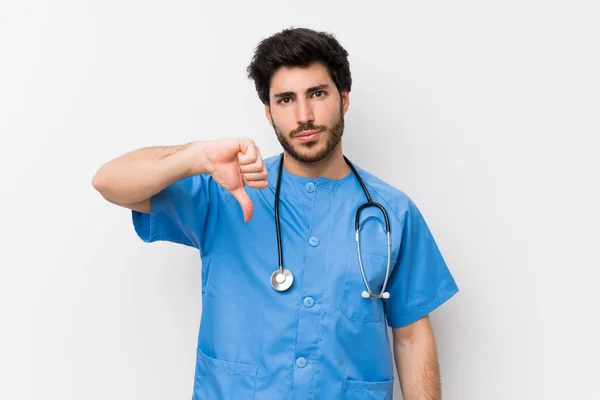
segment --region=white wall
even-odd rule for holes
[[[101,163],[135,148],[230,136],[250,136],[258,142],[264,156],[281,151],[245,71],[257,41],[292,24],[334,32],[350,53],[354,83],[345,139],[345,153],[353,160],[409,194],[421,208],[461,288],[461,293],[433,314],[442,372],[444,400],[600,399],[597,381],[600,330],[598,326],[599,232],[598,147],[600,98],[598,5],[593,1],[501,1],[357,2],[213,2],[206,6],[197,1],[5,1],[0,4],[0,186],[2,218],[0,234],[0,399],[190,399],[200,312],[200,264],[195,250],[167,243],[144,245],[134,234],[129,212],[105,202],[91,187],[91,178]]]

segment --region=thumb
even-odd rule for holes
[[[243,187],[236,189],[231,191],[231,193],[236,200],[238,201],[241,206],[244,216],[244,221],[247,222],[252,218],[253,210],[253,205],[249,197]]]

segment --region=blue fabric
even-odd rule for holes
[[[199,331],[193,400],[235,399],[392,399],[394,366],[387,328],[407,325],[433,311],[457,292],[458,288],[421,213],[407,195],[357,166],[373,200],[383,205],[389,214],[392,237],[392,271],[388,282],[389,300],[361,298],[364,287],[357,254],[354,223],[356,210],[366,199],[353,173],[339,180],[306,178],[293,175],[283,169],[280,208],[284,266],[292,271],[295,278],[292,288],[285,292],[276,292],[270,285],[271,274],[279,267],[273,206],[279,155],[264,160],[268,170],[269,188],[260,190],[245,187],[254,205],[253,219],[245,224],[239,203],[207,175],[189,177],[173,184],[153,197],[150,215],[133,211],[133,221],[137,233],[144,242],[170,241],[199,249],[202,262],[202,293],[203,309]],[[366,275],[373,292],[379,293],[384,280],[387,261],[387,240],[382,212],[370,206],[361,213],[361,252]]]

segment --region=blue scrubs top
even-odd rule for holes
[[[390,299],[365,299],[360,295],[365,288],[360,269],[355,238],[355,211],[367,200],[353,172],[339,180],[300,177],[283,170],[280,197],[280,213],[284,266],[294,274],[294,284],[287,292],[277,292],[270,285],[271,274],[279,267],[274,212],[279,155],[265,159],[269,184],[267,189],[245,188],[254,205],[253,219],[245,224],[240,204],[208,175],[191,176],[170,185],[152,198],[150,215],[133,211],[133,223],[137,233],[144,242],[169,241],[197,248],[202,259],[202,313],[198,341],[193,400],[236,399],[349,399],[392,400],[394,365],[387,328],[407,325],[433,311],[457,292],[458,288],[421,213],[407,195],[357,166],[373,200],[383,205],[389,214],[392,242],[392,268],[387,287]],[[361,252],[366,276],[372,291],[378,295],[384,281],[387,262],[387,240],[382,212],[370,206],[361,213]]]

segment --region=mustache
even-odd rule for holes
[[[325,126],[314,125],[311,121],[307,123],[303,123],[301,124],[295,129],[290,132],[290,137],[294,137],[298,136],[300,132],[312,130],[319,131],[323,131],[327,129],[327,127]]]

